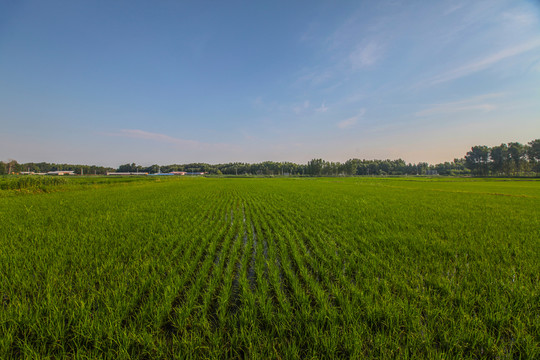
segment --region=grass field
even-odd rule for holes
[[[6,186],[0,192],[0,358],[318,358],[472,358],[529,359],[540,358],[540,180],[390,178],[284,178],[278,179],[166,178],[145,179],[80,178],[28,187]]]

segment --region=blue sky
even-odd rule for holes
[[[198,162],[257,162],[267,160],[305,162],[315,157],[338,162],[353,158],[402,158],[409,162],[440,162],[463,156],[472,145],[494,145],[511,141],[527,142],[540,137],[540,4],[536,1],[502,0],[474,1],[98,1],[8,1],[0,1],[0,159],[94,164],[114,166],[131,161],[144,165]]]

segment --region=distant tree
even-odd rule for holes
[[[488,163],[490,150],[488,146],[475,146],[466,154],[465,159],[467,168],[469,168],[473,174],[477,175],[484,176],[488,175],[489,169]]]
[[[151,166],[147,168],[146,167],[146,172],[148,172],[152,174],[159,173],[160,171],[160,166],[156,164],[155,164]]]
[[[514,175],[520,174],[525,164],[526,160],[526,152],[525,147],[520,143],[516,142],[508,143],[508,152],[509,158],[511,162]]]
[[[533,171],[535,171],[538,175],[540,172],[540,139],[536,139],[528,143],[527,154],[529,162]]]
[[[320,174],[325,175],[337,175],[339,171],[340,163],[336,162],[329,162],[322,160],[322,168]]]
[[[138,166],[134,163],[130,163],[132,164],[128,164],[120,165],[117,170],[119,172],[137,172],[138,168]]]
[[[348,159],[343,165],[343,172],[347,175],[352,175],[356,173],[357,164],[356,163],[353,159]]]
[[[10,174],[15,173],[21,171],[21,170],[20,166],[16,160],[10,159],[7,164],[7,174]]]
[[[306,170],[307,170],[307,174],[317,176],[322,174],[322,171],[325,161],[321,159],[312,159],[312,160],[308,162]]]
[[[460,175],[466,174],[470,171],[465,168],[464,159],[455,159],[451,162],[445,162],[430,166],[430,170],[436,170],[438,175]]]
[[[503,174],[509,175],[510,167],[508,163],[508,147],[505,143],[491,148],[490,153],[491,161],[490,166],[491,164],[491,170],[493,174]]]
[[[428,163],[423,162],[419,162],[421,163],[418,163],[418,167],[419,171],[418,174],[420,175],[424,175],[426,174],[429,167]]]

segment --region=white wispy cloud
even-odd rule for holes
[[[470,111],[481,111],[486,112],[491,111],[497,108],[496,104],[488,102],[487,100],[501,98],[504,94],[502,93],[492,93],[488,94],[480,95],[457,101],[444,103],[434,104],[414,114],[418,117],[434,116],[442,114],[449,114]]]
[[[331,85],[326,87],[331,91],[335,87],[342,85],[344,80],[346,81],[349,76],[360,70],[368,68],[378,63],[384,56],[386,47],[383,42],[372,39],[365,39],[355,44],[343,45],[338,49],[331,47],[326,49],[328,56],[328,62],[326,66],[318,66],[308,69],[302,69],[299,76],[294,82],[295,85],[302,85],[306,83],[316,87],[330,83]]]
[[[487,104],[482,104],[462,106],[456,106],[452,104],[446,104],[432,107],[432,108],[425,109],[416,113],[415,115],[420,117],[425,116],[429,116],[441,114],[446,114],[459,112],[466,111],[483,111],[485,112],[494,110],[497,107],[493,104],[489,104],[485,103]]]
[[[531,66],[531,69],[532,71],[540,73],[540,61],[537,62]]]
[[[349,128],[355,125],[358,121],[358,120],[362,118],[365,113],[365,109],[361,109],[359,113],[355,116],[346,119],[339,122],[337,125],[338,128],[343,129]]]
[[[295,83],[297,85],[307,83],[315,87],[330,84],[330,88],[339,86],[351,75],[358,71],[376,65],[383,57],[388,47],[385,27],[387,18],[381,17],[367,19],[364,11],[357,10],[340,24],[320,42],[316,45],[319,49],[319,53],[323,55],[323,60],[319,65],[301,69]]]
[[[501,61],[524,53],[537,48],[540,47],[540,37],[531,41],[515,46],[507,48],[483,58],[474,61],[433,77],[422,83],[424,85],[430,86],[458,79],[467,76],[476,72],[484,70]]]
[[[507,21],[515,24],[519,26],[529,26],[538,23],[538,16],[533,13],[519,12],[506,12],[502,14],[502,17],[503,21]]]
[[[349,54],[349,59],[352,69],[356,70],[370,66],[374,64],[382,57],[384,48],[379,42],[371,41],[366,44],[358,46]]]
[[[326,102],[323,101],[320,107],[315,109],[316,112],[323,112],[323,113],[327,111],[329,108],[326,106]]]
[[[447,8],[443,13],[445,16],[453,13],[463,8],[464,4],[460,3],[456,4],[454,4]]]
[[[244,140],[249,141],[251,141],[258,140],[256,136],[254,136],[249,132],[246,130],[242,129],[241,131],[240,129],[240,133],[244,139]]]
[[[122,129],[115,135],[117,136],[140,139],[151,140],[164,143],[168,143],[182,145],[198,146],[199,142],[191,140],[186,140],[172,137],[168,135],[157,133],[149,132],[137,129]]]
[[[337,124],[338,128],[343,129],[348,128],[352,126],[357,123],[358,119],[358,116],[354,116],[354,117],[349,118],[342,121]]]
[[[330,66],[325,68],[320,67],[316,67],[311,69],[302,69],[301,74],[295,82],[297,84],[309,83],[312,85],[318,85],[324,83],[329,80],[334,76],[335,69]]]
[[[303,104],[294,105],[292,109],[297,114],[299,114],[309,109],[310,107],[310,102],[307,100],[302,103]]]
[[[234,145],[223,143],[209,143],[193,140],[189,140],[173,137],[165,134],[150,132],[138,129],[123,129],[114,133],[104,133],[108,136],[112,136],[148,140],[160,143],[169,144],[182,148],[193,149],[207,149],[211,148],[222,149],[237,149],[238,147]]]

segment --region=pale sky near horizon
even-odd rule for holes
[[[352,158],[403,159],[408,162],[439,163],[461,157],[474,145],[495,145],[512,141],[527,142],[540,137],[540,2],[532,0],[441,1],[26,1],[0,0],[0,160],[89,164],[115,166],[132,161],[142,165],[199,162],[218,163],[227,162],[294,161],[302,164],[313,158],[342,162]]]

